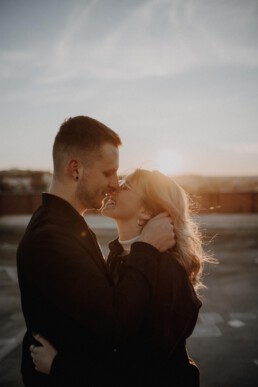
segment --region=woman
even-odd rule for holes
[[[195,326],[201,303],[197,296],[196,291],[202,286],[201,277],[204,262],[208,260],[202,248],[202,244],[198,228],[190,217],[189,200],[184,190],[171,179],[157,171],[150,171],[138,169],[124,180],[120,181],[120,188],[118,192],[113,192],[106,200],[102,209],[102,214],[115,220],[117,224],[119,238],[109,244],[110,252],[107,262],[117,284],[127,270],[126,257],[130,250],[132,244],[138,239],[142,229],[150,218],[162,212],[168,212],[173,220],[177,243],[173,250],[158,254],[158,270],[156,280],[156,289],[152,297],[147,314],[138,329],[137,333],[125,343],[119,343],[119,355],[118,362],[114,368],[114,372],[121,376],[122,380],[121,386],[199,386],[199,372],[194,362],[188,357],[185,344],[186,339],[191,335]],[[56,350],[45,340],[37,334],[36,338],[43,346],[32,355],[37,370],[49,374],[53,360],[57,354]]]

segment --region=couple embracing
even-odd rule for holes
[[[53,149],[54,173],[49,193],[42,193],[42,204],[33,215],[17,250],[17,265],[22,307],[27,329],[23,342],[22,363],[21,368],[24,385],[28,387],[145,386],[199,386],[199,372],[195,362],[187,355],[186,340],[193,332],[201,303],[196,293],[201,284],[201,273],[206,259],[198,229],[190,215],[188,198],[184,190],[171,179],[157,171],[137,170],[121,181],[117,177],[121,140],[115,132],[97,120],[84,116],[78,116],[67,120],[62,124],[55,138]],[[103,215],[114,219],[117,224],[118,238],[110,244],[110,255],[105,259],[94,233],[87,224],[83,216],[87,210],[101,207]]]

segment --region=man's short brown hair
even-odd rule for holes
[[[106,143],[110,143],[117,147],[122,144],[119,136],[114,131],[95,119],[85,116],[79,116],[66,119],[60,127],[55,139],[53,147],[53,153],[54,171],[58,174],[63,166],[64,158],[75,157],[82,157],[82,154],[86,159],[87,155],[92,155],[92,153],[97,152],[100,147]]]

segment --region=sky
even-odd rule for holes
[[[65,118],[81,115],[86,115],[98,119],[119,133],[124,144],[120,151],[120,173],[127,173],[138,167],[158,169],[167,174],[190,174],[226,176],[258,175],[258,0],[252,0],[24,0],[0,0],[0,170],[12,168],[52,171],[52,145],[56,132]]]

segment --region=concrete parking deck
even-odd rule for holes
[[[258,214],[241,214],[223,215],[215,214],[199,216],[198,221],[210,242],[207,247],[219,261],[219,265],[210,265],[206,269],[205,283],[207,287],[202,293],[203,305],[196,328],[188,344],[189,353],[198,363],[201,373],[201,387],[258,387],[258,381],[258,240]],[[0,217],[0,287],[1,291],[0,300],[0,387],[22,387],[19,371],[20,363],[21,342],[24,330],[24,322],[21,312],[15,262],[16,247],[25,227],[29,220],[28,216]],[[107,242],[116,236],[116,231],[114,222],[96,215],[87,215],[87,220],[94,229],[99,238],[105,254],[107,253]]]

